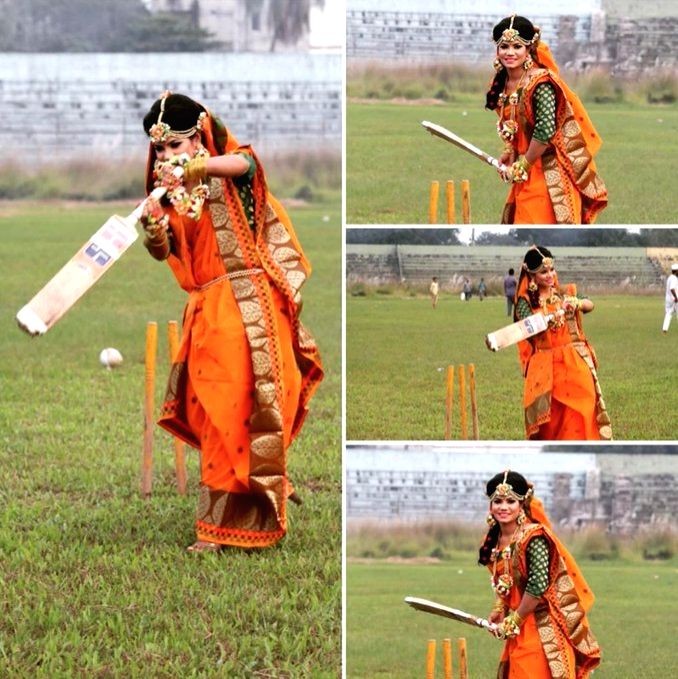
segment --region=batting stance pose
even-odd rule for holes
[[[268,191],[264,171],[251,146],[241,146],[219,120],[200,104],[185,96],[166,92],[153,105],[142,123],[150,139],[146,187],[149,193],[157,186],[168,190],[161,200],[147,200],[140,220],[146,233],[145,244],[153,258],[167,261],[180,286],[188,293],[180,347],[172,368],[160,425],[201,452],[201,484],[196,526],[197,540],[189,551],[218,551],[222,546],[259,547],[273,545],[285,535],[287,524],[287,499],[298,499],[286,471],[287,448],[298,433],[306,415],[308,402],[324,374],[315,342],[298,319],[301,307],[300,290],[311,270],[284,209]],[[182,178],[177,178],[177,167],[183,170]]]
[[[546,440],[566,439],[573,440],[612,439],[611,426],[597,376],[597,360],[593,349],[585,337],[582,326],[582,315],[591,312],[594,307],[592,300],[577,297],[576,285],[571,284],[561,288],[558,282],[553,256],[546,247],[533,245],[525,254],[517,289],[514,313],[514,320],[519,321],[540,311],[550,318],[546,330],[518,343],[519,356],[525,378],[523,402],[526,434],[528,438]]]
[[[490,504],[487,520],[489,530],[479,552],[479,563],[489,568],[496,601],[488,620],[498,626],[497,635],[507,639],[502,653],[498,678],[533,679],[551,677],[555,679],[584,679],[600,664],[600,648],[590,629],[586,614],[593,604],[594,597],[575,561],[553,531],[542,504],[534,495],[534,488],[521,474],[507,470],[496,475],[487,483],[486,491]]]
[[[578,97],[559,76],[559,69],[548,46],[541,40],[540,30],[524,17],[513,15],[499,22],[493,29],[492,38],[496,44],[495,75],[486,97],[486,108],[498,113],[497,132],[505,147],[498,161],[508,167],[508,171],[500,170],[503,179],[512,183],[502,216],[502,223],[521,224],[590,224],[607,204],[607,190],[596,170],[594,159],[602,142]]]

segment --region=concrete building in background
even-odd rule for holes
[[[156,98],[167,89],[193,97],[221,116],[241,143],[251,143],[261,152],[320,147],[339,152],[341,145],[341,110],[342,61],[340,56],[328,54],[240,54],[210,53],[185,54],[127,53],[49,54],[5,54],[0,62],[0,116],[3,121],[0,140],[5,151],[19,158],[26,157],[25,148],[31,148],[31,162],[52,161],[104,153],[113,158],[128,158],[145,153],[148,142],[141,125],[142,117]]]
[[[554,0],[480,0],[470,3],[459,0],[421,0],[416,4],[403,0],[347,0],[347,57],[358,59],[402,59],[426,61],[446,59],[473,64],[490,64],[494,56],[494,46],[491,40],[491,30],[498,20],[512,13],[518,13],[529,18],[541,28],[544,39],[552,49],[560,66],[583,70],[593,67],[604,67],[615,73],[631,74],[654,69],[673,69],[678,62],[678,49],[675,38],[678,28],[678,3],[674,0],[650,0],[646,2],[627,2],[623,0],[575,0],[565,3]]]
[[[482,522],[487,514],[488,502],[485,496],[485,484],[491,477],[507,468],[520,472],[535,486],[535,493],[543,502],[554,524],[574,528],[599,527],[614,533],[631,533],[653,527],[669,529],[675,524],[674,518],[678,510],[678,498],[674,491],[678,478],[678,450],[673,446],[671,454],[652,446],[615,446],[599,453],[595,446],[574,446],[579,452],[548,452],[548,446],[528,446],[523,442],[475,445],[349,445],[345,453],[346,481],[346,509],[348,525],[369,522]]]

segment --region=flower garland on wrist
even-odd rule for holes
[[[169,227],[169,216],[163,212],[159,204],[156,200],[149,198],[144,208],[140,221],[147,237],[151,241],[158,244],[163,242],[167,238],[167,234]]]
[[[568,304],[571,308],[566,311],[566,316],[572,317],[576,312],[582,308],[583,302],[582,300],[575,296],[566,295],[563,299],[564,304]]]
[[[502,634],[505,638],[511,638],[519,635],[521,626],[524,621],[516,611],[511,611],[500,624],[499,627]]]
[[[156,161],[154,168],[155,186],[165,186],[167,190],[167,197],[178,214],[197,220],[201,218],[204,202],[209,196],[209,189],[204,180],[206,176],[206,161],[210,153],[201,145],[192,159],[186,154],[181,154],[173,157],[167,161]],[[173,170],[177,167],[181,167],[184,171],[183,180],[200,182],[188,193],[183,181],[173,175]]]
[[[527,181],[532,164],[528,162],[524,156],[520,156],[510,167],[510,178],[513,183],[522,183]]]

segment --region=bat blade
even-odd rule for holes
[[[134,226],[136,219],[122,217],[115,215],[107,220],[88,240],[80,249],[16,315],[17,323],[22,330],[33,336],[45,334],[104,274],[137,239],[138,234]]]
[[[491,630],[495,630],[495,625],[484,618],[474,616],[458,609],[451,608],[429,600],[413,597],[406,597],[405,602],[415,609],[424,612],[455,620],[469,625]]]
[[[505,171],[507,168],[498,161],[498,160],[444,127],[428,121],[422,121],[421,124],[425,129],[433,135],[443,139],[499,170]]]
[[[114,214],[100,227],[80,249],[26,305],[20,309],[16,316],[19,327],[31,336],[44,335],[103,275],[124,253],[134,242],[138,236],[135,225],[141,218],[146,202],[151,199],[160,200],[166,192],[166,187],[157,187],[151,193],[148,198],[139,204],[132,213],[125,218]],[[183,175],[183,169],[179,166],[173,171],[177,179]]]
[[[539,312],[488,334],[485,339],[485,343],[490,350],[497,351],[517,343],[545,331],[548,327],[548,323],[552,316]]]

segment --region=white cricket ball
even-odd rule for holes
[[[105,367],[110,369],[121,365],[123,361],[122,354],[117,349],[108,347],[102,350],[99,356],[100,363]]]

